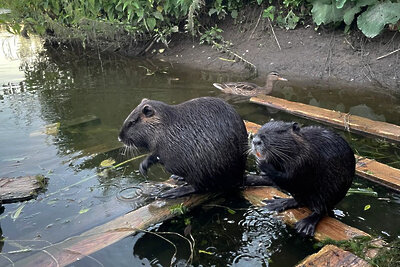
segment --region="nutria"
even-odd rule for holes
[[[183,178],[187,184],[178,188],[170,190],[159,196],[165,198],[175,198],[196,192],[217,191],[225,191],[238,188],[242,186],[246,160],[246,153],[248,140],[245,126],[241,118],[234,108],[221,99],[209,97],[198,98],[176,105],[169,105],[159,101],[144,99],[131,113],[124,122],[118,138],[127,146],[147,149],[151,154],[140,165],[139,171],[145,176],[149,167],[156,163],[162,164],[168,172]]]
[[[262,173],[261,177],[249,177],[245,184],[264,185],[275,185],[289,192],[293,198],[267,200],[267,209],[280,212],[287,209],[305,206],[311,209],[312,214],[296,223],[295,228],[301,235],[313,236],[317,223],[327,213],[332,214],[333,207],[344,198],[352,182],[355,172],[355,158],[352,150],[346,141],[339,135],[322,127],[312,126],[302,128],[296,123],[288,123],[280,121],[272,121],[262,126],[253,139],[252,144],[252,153],[256,156],[258,165]]]

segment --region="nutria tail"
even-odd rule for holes
[[[218,83],[213,83],[213,86],[217,88],[218,89],[223,91],[225,88],[226,87],[222,84]]]

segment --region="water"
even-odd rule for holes
[[[250,103],[244,99],[220,94],[211,84],[216,81],[239,80],[239,75],[202,71],[166,62],[122,58],[117,56],[81,56],[76,51],[48,50],[42,49],[40,39],[19,39],[3,33],[0,63],[0,84],[6,84],[0,91],[0,178],[42,174],[49,178],[48,189],[35,200],[14,204],[6,204],[0,220],[2,236],[6,238],[2,248],[3,253],[26,249],[38,249],[78,234],[109,221],[143,204],[128,199],[136,192],[130,188],[145,180],[138,172],[140,159],[105,173],[100,165],[103,160],[110,159],[121,162],[127,159],[119,149],[111,149],[120,146],[117,140],[119,128],[126,117],[142,98],[157,99],[172,104],[202,96],[215,96],[224,98],[236,108],[244,119],[263,124],[271,119],[294,120],[307,125],[316,123]],[[295,232],[261,209],[254,208],[238,196],[225,196],[195,209],[184,216],[153,226],[149,231],[183,233],[189,220],[192,226],[191,232],[196,243],[193,265],[198,266],[291,266],[315,251],[312,241],[300,238]],[[367,91],[335,83],[325,84],[288,77],[290,82],[276,84],[274,95],[296,101],[339,110],[393,123],[400,124],[400,98],[381,91]],[[356,179],[352,187],[371,188],[378,193],[378,197],[355,195],[348,196],[338,205],[335,212],[339,220],[390,241],[400,236],[400,194],[364,180]],[[124,239],[73,264],[79,266],[115,265],[120,266],[168,266],[174,253],[174,246],[155,235],[150,233],[140,233]],[[352,134],[342,134],[359,153],[400,168],[400,149],[398,145]],[[86,124],[58,129],[58,133],[45,132],[45,126],[54,123],[62,123],[91,114],[99,118]],[[176,258],[178,263],[182,264],[191,256],[187,241],[177,236],[166,235],[177,247]],[[153,167],[148,174],[151,181],[162,181],[170,176],[160,167]],[[14,262],[33,253],[4,254]],[[248,171],[257,170],[253,160],[249,159]],[[10,264],[6,258],[0,256],[0,265]],[[22,207],[19,217],[14,212]],[[366,205],[372,206],[369,210],[363,210]]]

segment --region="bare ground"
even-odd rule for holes
[[[344,34],[342,30],[326,30],[322,28],[315,30],[313,24],[300,25],[294,30],[286,30],[276,27],[271,30],[271,26],[264,19],[257,23],[257,15],[253,21],[235,24],[232,20],[227,19],[223,24],[218,26],[224,30],[222,34],[225,40],[233,44],[230,49],[255,65],[260,76],[264,76],[268,72],[274,70],[284,75],[294,76],[308,80],[337,81],[348,85],[352,83],[369,87],[383,88],[398,93],[400,92],[400,51],[386,55],[400,48],[400,32],[388,31],[373,39],[369,39],[354,30],[350,35]],[[210,45],[199,45],[198,38],[191,38],[186,35],[176,35],[170,43],[170,48],[163,53],[155,56],[171,61],[190,65],[200,69],[215,70],[226,72],[237,72],[246,75],[249,71],[245,69],[244,64],[223,60],[229,58],[227,54],[218,51]],[[380,59],[377,57],[388,55]],[[277,47],[279,42],[281,49]]]

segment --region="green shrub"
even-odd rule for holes
[[[313,7],[311,11],[314,21],[317,25],[341,22],[345,22],[347,31],[357,15],[357,27],[368,37],[375,37],[382,31],[385,25],[397,23],[400,19],[400,2],[392,2],[389,0],[384,1],[372,0],[310,0]]]

